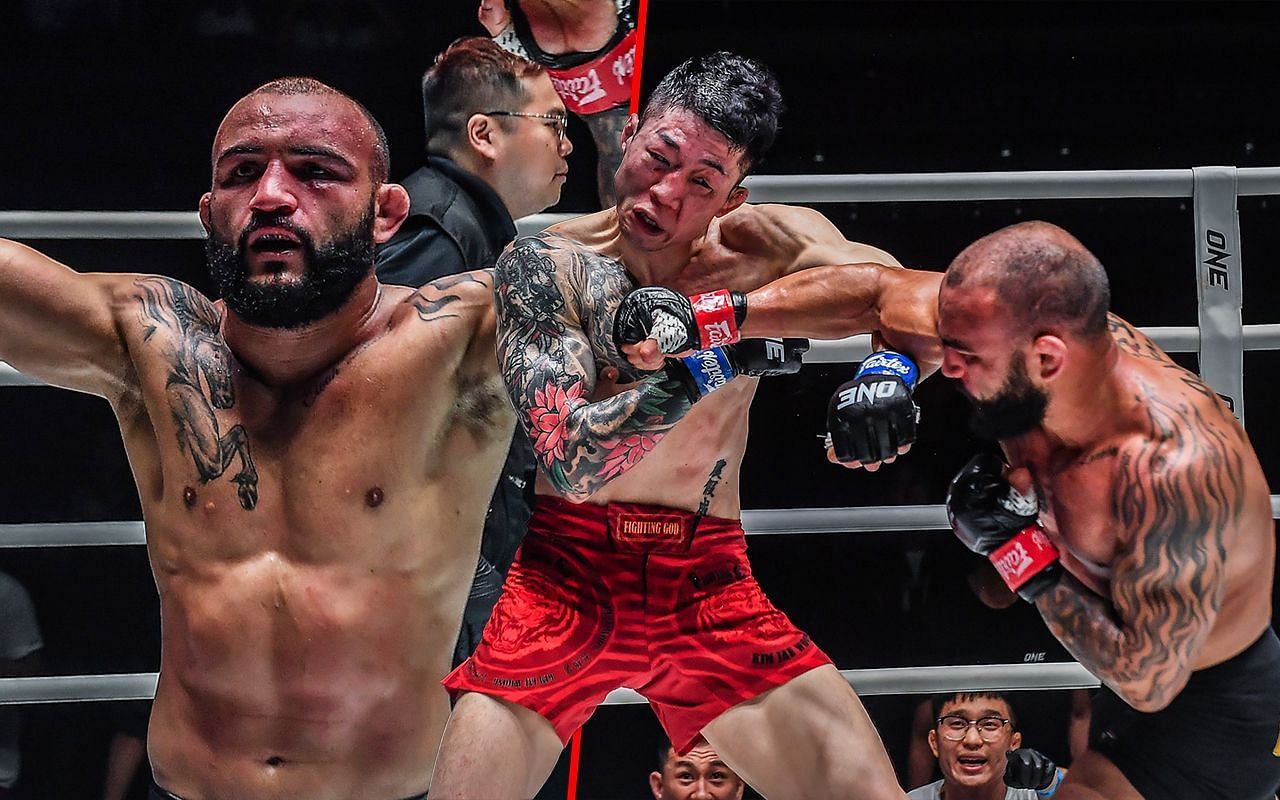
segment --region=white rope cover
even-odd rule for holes
[[[824,202],[967,201],[990,200],[1192,197],[1194,172],[1189,168],[1162,170],[1025,171],[978,173],[907,173],[823,175],[754,175],[744,180],[754,202]],[[205,235],[195,212],[0,211],[0,236],[35,239],[102,238],[197,239]],[[1242,196],[1280,194],[1280,168],[1236,168],[1237,192]],[[566,214],[538,214],[517,221],[520,233],[530,233],[577,215]]]
[[[918,694],[941,692],[994,690],[1048,690],[1098,687],[1100,681],[1077,662],[1041,664],[1008,664],[845,670],[840,672],[860,695]],[[124,673],[120,674],[0,678],[0,705],[92,701],[153,699],[158,677],[158,673]],[[640,695],[629,689],[619,689],[610,693],[603,703],[610,705],[648,702]]]
[[[824,341],[814,340],[804,358],[806,364],[855,363],[864,359],[871,351],[870,335],[860,335],[838,340]],[[1168,353],[1196,352],[1199,345],[1199,330],[1195,327],[1154,326],[1139,328]],[[1244,337],[1244,351],[1263,351],[1280,349],[1280,324],[1243,325]],[[41,382],[20,373],[5,362],[0,361],[0,386],[41,386]]]
[[[945,508],[941,504],[849,507],[743,510],[742,523],[746,535],[835,534],[904,531],[949,531]],[[144,524],[140,521],[112,522],[32,523],[0,525],[0,548],[120,545],[140,545],[146,542]],[[1271,495],[1273,518],[1280,519],[1280,496]]]

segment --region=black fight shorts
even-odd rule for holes
[[[1271,628],[1239,655],[1217,665],[1195,672],[1182,692],[1163,710],[1153,713],[1137,712],[1105,686],[1094,699],[1089,738],[1090,748],[1108,757],[1147,800],[1272,800],[1280,783],[1280,640]]]

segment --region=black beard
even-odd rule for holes
[[[234,244],[215,230],[211,230],[206,246],[206,255],[212,280],[230,310],[247,323],[262,327],[284,329],[297,329],[324,318],[345,304],[373,268],[375,249],[373,233],[374,218],[372,204],[362,218],[350,229],[318,248],[310,235],[286,220],[275,216],[255,214]],[[300,281],[286,284],[272,283],[261,285],[249,282],[245,255],[249,235],[262,227],[278,227],[292,232],[301,241],[305,271]]]
[[[1004,383],[998,393],[989,400],[980,400],[968,397],[974,408],[970,420],[970,427],[975,435],[988,440],[998,440],[1014,438],[1037,428],[1044,420],[1048,402],[1048,395],[1032,383],[1021,360],[1015,358]]]

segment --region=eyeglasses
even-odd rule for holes
[[[957,715],[947,715],[937,719],[942,737],[950,741],[960,741],[964,739],[970,726],[976,726],[982,740],[988,742],[996,740],[1000,735],[1004,726],[1010,724],[1010,719],[993,716],[986,716],[973,721]]]
[[[560,143],[563,144],[566,135],[567,115],[563,114],[500,111],[488,111],[480,113],[490,116],[502,116],[541,119],[550,121],[550,127],[554,130]]]

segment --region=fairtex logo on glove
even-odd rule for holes
[[[896,376],[903,380],[908,389],[913,389],[917,381],[919,374],[918,368],[911,359],[900,353],[885,350],[871,354],[861,365],[855,374],[855,378],[870,374],[883,374]]]
[[[1059,554],[1056,548],[1036,525],[1032,525],[1021,530],[1012,538],[990,554],[989,559],[1009,588],[1016,591],[1033,576],[1058,559]]]
[[[722,350],[716,348],[697,351],[690,355],[681,359],[689,370],[696,384],[700,394],[704,396],[728,383],[735,375]]]
[[[728,290],[719,290],[693,296],[689,298],[695,317],[695,323],[700,339],[700,346],[705,349],[735,343],[739,337],[732,300]]]

